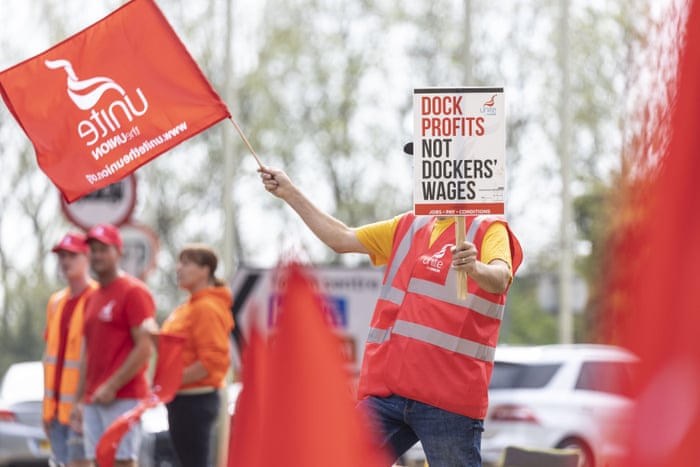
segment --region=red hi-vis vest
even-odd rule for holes
[[[455,245],[455,224],[445,230],[432,246],[428,246],[436,218],[409,213],[399,221],[379,298],[372,319],[365,350],[358,391],[358,397],[398,395],[476,419],[485,418],[488,402],[487,390],[493,367],[494,355],[506,302],[506,293],[492,294],[481,289],[474,280],[468,280],[468,295],[466,300],[457,299],[457,272],[451,268],[452,258],[451,247]],[[487,228],[495,222],[503,223],[508,230],[514,275],[522,260],[521,246],[503,218],[496,216],[480,216],[466,219],[466,238],[480,249]]]
[[[42,416],[47,421],[56,417],[61,424],[68,424],[70,412],[75,399],[79,378],[81,351],[83,332],[84,312],[85,300],[97,286],[95,282],[90,282],[87,289],[79,299],[71,317],[63,361],[60,388],[56,388],[56,376],[57,364],[60,357],[58,354],[59,348],[61,317],[70,293],[68,288],[64,289],[53,294],[48,301],[47,310],[47,323],[46,350],[44,360],[44,394]]]

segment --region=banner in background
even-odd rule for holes
[[[297,465],[307,467],[351,467],[360,466],[369,467],[390,465],[391,461],[380,448],[367,416],[356,409],[351,380],[345,368],[344,358],[321,297],[317,294],[315,280],[297,264],[279,269],[276,275],[279,281],[282,298],[274,332],[265,338],[254,328],[244,354],[243,388],[239,397],[232,425],[228,466],[268,466]],[[260,446],[275,446],[266,449]]]

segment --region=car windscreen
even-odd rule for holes
[[[562,364],[557,363],[537,364],[526,364],[495,361],[494,367],[489,389],[538,388],[544,387],[548,383]]]
[[[587,361],[583,363],[581,369],[576,385],[576,389],[600,392],[628,397],[630,398],[635,396],[637,366],[636,362]]]
[[[11,365],[4,376],[0,388],[0,399],[9,402],[35,400],[42,400],[43,396],[43,368],[41,362],[29,362]]]

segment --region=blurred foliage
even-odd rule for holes
[[[436,0],[429,2],[319,0],[235,2],[231,25],[226,20],[227,0],[169,0],[160,6],[203,71],[228,102],[234,116],[265,164],[283,167],[319,206],[351,225],[364,224],[411,209],[411,162],[399,149],[412,137],[411,94],[414,87],[449,85],[506,85],[509,105],[507,147],[509,188],[534,187],[530,197],[508,199],[508,217],[516,227],[538,222],[531,209],[555,195],[559,167],[556,152],[559,124],[556,119],[561,79],[555,58],[559,2],[554,0],[517,0],[497,3],[480,0]],[[271,266],[264,253],[277,257],[295,242],[301,244],[311,262],[356,265],[367,260],[335,255],[312,238],[288,208],[261,189],[253,160],[236,135],[226,148],[224,133],[233,131],[227,121],[174,149],[138,171],[139,189],[135,220],[156,230],[161,245],[156,268],[147,281],[155,295],[161,320],[182,298],[174,282],[174,258],[180,246],[192,240],[208,242],[221,252],[224,229],[223,198],[230,197],[234,207],[235,262]],[[641,122],[628,117],[641,65],[635,58],[644,49],[653,25],[647,2],[605,2],[572,1],[571,35],[573,147],[576,175],[578,240],[590,244],[590,253],[580,256],[576,265],[593,289],[586,313],[576,317],[576,340],[596,340],[592,327],[601,293],[596,270],[602,258],[610,196],[614,196],[624,142],[638,133]],[[13,216],[0,216],[0,371],[13,361],[39,358],[43,349],[42,335],[46,300],[61,284],[49,247],[71,226],[61,213],[57,192],[36,166],[33,151],[4,106],[0,111],[0,210]],[[556,271],[558,253],[557,232],[552,232],[543,249],[525,251],[527,262],[512,286],[501,342],[529,344],[556,342],[557,317],[543,312],[537,300],[538,277]],[[46,48],[85,27],[84,1],[35,0],[31,11],[42,12],[33,29],[33,36],[44,38]],[[7,66],[28,58],[24,44],[3,38],[0,43]],[[122,3],[116,0],[91,2],[101,12],[94,21]],[[226,35],[232,34],[233,59],[226,70]],[[234,174],[225,173],[225,157],[234,159]],[[231,177],[232,193],[222,192],[227,177]],[[525,172],[525,160],[536,167]]]

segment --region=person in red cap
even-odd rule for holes
[[[82,403],[74,406],[73,415],[75,425],[82,426],[87,459],[94,463],[96,456],[96,447],[105,430],[119,417],[136,406],[140,400],[149,394],[149,385],[146,373],[150,356],[153,352],[150,334],[157,331],[154,300],[146,285],[138,279],[120,270],[119,263],[123,250],[122,238],[117,228],[109,224],[101,224],[90,228],[86,240],[90,249],[90,266],[100,285],[87,301],[85,313],[85,352],[79,393]],[[141,439],[141,424],[136,422],[122,438],[116,452],[114,466],[136,466]]]
[[[88,246],[84,235],[79,233],[67,233],[51,250],[57,254],[60,271],[68,286],[52,294],[47,304],[45,336],[46,346],[43,359],[44,367],[44,394],[42,414],[44,428],[50,441],[53,460],[55,464],[76,467],[87,465],[83,444],[82,434],[70,428],[70,415],[78,388],[83,332],[84,310],[86,299],[98,285],[89,276]]]

